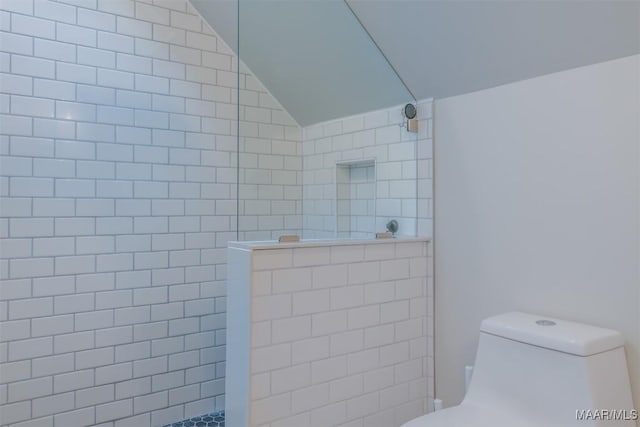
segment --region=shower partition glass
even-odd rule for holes
[[[398,235],[414,236],[417,228],[416,133],[409,132],[402,112],[405,104],[416,101],[344,0],[238,0],[237,70],[238,196],[238,240],[272,240],[286,234],[296,234],[304,238],[368,238],[386,230],[386,224],[394,218],[399,224]]]

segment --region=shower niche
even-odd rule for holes
[[[340,162],[336,163],[336,234],[338,238],[370,238],[375,236],[376,188],[376,159]]]

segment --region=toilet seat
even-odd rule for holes
[[[480,407],[471,403],[467,403],[463,402],[462,404],[434,412],[412,420],[401,427],[541,427],[531,425],[529,422],[511,414],[506,414],[493,408]]]

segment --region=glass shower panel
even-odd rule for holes
[[[286,234],[296,234],[304,238],[368,238],[386,230],[386,224],[394,218],[399,224],[398,235],[416,235],[416,134],[406,131],[406,120],[402,114],[403,106],[416,101],[344,0],[238,0],[238,58],[238,239],[243,240],[270,240]]]

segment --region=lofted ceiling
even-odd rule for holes
[[[399,104],[410,99],[439,98],[462,94],[541,75],[640,53],[640,1],[634,0],[379,0],[341,0],[240,0],[240,57],[296,120],[302,126]],[[232,49],[238,50],[238,6],[235,0],[190,0],[196,8]]]

